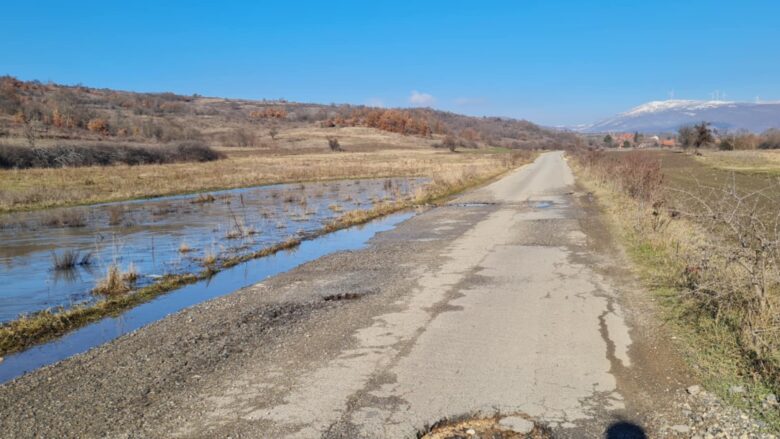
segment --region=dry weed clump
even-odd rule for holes
[[[81,254],[78,250],[66,250],[61,253],[52,252],[53,266],[55,270],[70,270],[78,266],[87,266],[92,264],[92,253]]]
[[[93,293],[103,296],[115,296],[127,293],[131,290],[131,285],[137,280],[139,275],[135,267],[131,264],[127,271],[123,272],[117,263],[113,263],[108,266],[105,277],[99,280],[96,286],[93,290]]]
[[[87,218],[84,212],[80,210],[66,209],[49,213],[42,221],[42,225],[50,227],[73,227],[71,228],[85,227],[87,223]]]

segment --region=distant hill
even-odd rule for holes
[[[655,133],[676,131],[680,126],[706,121],[720,131],[732,131],[744,130],[759,133],[771,128],[780,128],[780,102],[754,103],[720,101],[666,100],[646,103],[614,117],[600,121],[590,125],[580,126],[575,129],[581,132],[630,132]]]
[[[150,143],[164,143],[185,140],[198,140],[214,146],[268,146],[269,132],[315,125],[335,129],[346,126],[362,126],[406,135],[433,138],[453,137],[464,146],[497,146],[511,148],[556,148],[572,146],[580,140],[573,134],[543,128],[527,121],[508,118],[467,116],[426,108],[392,109],[350,105],[296,103],[283,100],[252,100],[203,97],[198,95],[184,96],[171,93],[141,93],[19,80],[9,76],[0,77],[0,136],[18,141],[31,132],[40,139],[73,141],[90,140]]]

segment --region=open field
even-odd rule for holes
[[[780,176],[780,150],[754,150],[750,151],[704,151],[701,156],[696,157],[697,161],[712,167],[723,170],[751,174],[764,174],[772,176]]]
[[[678,336],[677,344],[705,386],[737,406],[756,412],[775,429],[780,429],[780,419],[773,399],[780,389],[777,372],[780,364],[780,322],[775,311],[780,300],[780,273],[777,265],[778,235],[775,227],[780,207],[778,183],[765,173],[729,172],[688,154],[665,151],[583,153],[573,159],[581,182],[595,194],[611,219],[615,234],[621,237],[637,270],[663,307],[668,324]],[[724,163],[738,163],[754,153],[715,153],[707,151],[703,156]]]
[[[492,166],[506,160],[509,154],[506,150],[492,148],[480,149],[471,154],[454,153],[430,147],[433,140],[389,133],[363,128],[345,128],[335,130],[345,151],[340,153],[328,151],[326,137],[334,133],[333,129],[310,128],[283,133],[279,148],[218,148],[227,158],[211,162],[180,163],[155,165],[10,170],[0,170],[0,212],[36,209],[58,206],[75,205],[278,183],[336,179],[408,176],[431,176],[445,171]]]

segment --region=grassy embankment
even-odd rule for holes
[[[626,247],[638,273],[662,305],[661,312],[680,341],[679,346],[704,386],[739,407],[749,410],[766,421],[773,430],[780,430],[780,412],[777,406],[767,403],[767,396],[780,392],[779,364],[777,307],[780,294],[776,261],[777,241],[771,242],[771,229],[765,236],[755,229],[756,224],[771,220],[767,212],[780,213],[777,197],[754,197],[755,192],[772,184],[765,176],[747,173],[736,175],[708,165],[715,160],[722,166],[742,160],[738,153],[732,158],[726,153],[706,154],[702,160],[683,154],[651,152],[647,153],[580,153],[572,161],[580,182],[595,194],[611,221],[611,225]],[[708,199],[711,195],[724,193],[718,188],[725,184],[741,198],[744,206],[730,198]],[[700,196],[704,203],[722,209],[700,216],[695,207]],[[753,276],[749,272],[755,268],[750,262],[760,263],[762,271]],[[768,254],[765,259],[757,258],[762,246]],[[763,298],[759,299],[757,283],[761,283]],[[751,210],[755,205],[762,214],[753,215]]]
[[[49,310],[21,318],[0,326],[0,355],[8,354],[51,339],[109,315],[115,315],[164,293],[209,277],[222,270],[252,259],[266,256],[296,247],[304,240],[359,224],[412,207],[438,202],[466,189],[481,185],[534,158],[536,153],[527,152],[507,153],[494,151],[484,154],[461,154],[420,152],[412,155],[393,151],[381,154],[322,154],[261,158],[250,156],[244,163],[239,159],[233,162],[256,172],[253,176],[243,177],[234,169],[224,168],[204,170],[200,167],[212,163],[201,164],[194,168],[202,185],[212,181],[212,172],[224,172],[236,184],[256,178],[266,178],[252,167],[260,162],[275,169],[283,161],[289,165],[273,177],[284,181],[335,178],[351,178],[405,175],[422,175],[431,177],[433,182],[410,197],[377,204],[370,209],[347,212],[318,231],[301,238],[294,238],[253,253],[230,258],[208,261],[201,272],[166,277],[151,285],[126,294],[111,295],[93,304],[53,311]],[[131,169],[125,171],[143,173],[141,169]],[[183,172],[179,168],[174,173]]]

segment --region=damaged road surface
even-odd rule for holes
[[[426,211],[375,238],[367,249],[330,255],[246,289],[188,309],[89,352],[0,386],[0,431],[11,436],[211,437],[378,438],[418,437],[436,423],[474,415],[496,418],[496,425],[529,431],[539,424],[558,437],[598,437],[617,425],[651,435],[650,414],[663,409],[681,384],[667,370],[681,370],[644,317],[645,307],[634,288],[587,197],[577,196],[574,179],[562,153],[554,152],[484,188],[467,193],[448,205]]]

